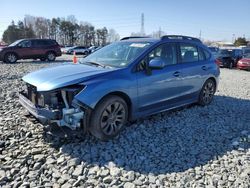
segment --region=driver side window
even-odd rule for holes
[[[165,43],[167,44],[163,44],[157,47],[153,50],[147,55],[141,61],[138,65],[137,67],[137,71],[142,71],[147,69],[148,64],[152,59],[159,58],[164,62],[165,66],[173,65],[177,63],[176,47],[175,43]]]
[[[24,48],[31,47],[31,41],[27,40],[23,41],[17,45]]]

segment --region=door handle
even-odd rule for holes
[[[180,72],[178,71],[177,71],[172,74],[176,77],[179,77],[180,76]]]
[[[206,71],[207,70],[208,70],[207,66],[202,66],[201,69]]]

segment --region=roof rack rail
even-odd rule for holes
[[[120,40],[120,41],[125,40],[131,39],[142,38],[150,38],[146,36],[131,36],[129,37],[125,37],[121,39]]]
[[[188,36],[178,35],[166,35],[164,36],[163,37],[162,35],[161,40],[168,39],[178,39],[187,40],[191,40],[197,42],[202,43],[202,41],[200,39]]]

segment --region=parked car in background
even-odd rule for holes
[[[19,96],[20,103],[34,116],[43,123],[57,123],[58,126],[66,126],[74,130],[89,130],[93,135],[102,140],[107,140],[114,137],[124,128],[127,121],[157,113],[189,104],[194,103],[198,103],[203,106],[208,105],[212,102],[214,94],[218,85],[218,79],[220,71],[216,61],[208,49],[199,39],[185,36],[164,36],[160,39],[144,38],[127,38],[115,43],[108,45],[80,60],[78,64],[66,64],[44,69],[28,74],[22,78],[27,86],[27,90],[21,92]]]
[[[94,53],[92,52],[97,51],[95,50],[100,47],[95,46],[92,46],[88,48],[89,52],[90,53]]]
[[[66,54],[74,54],[74,53],[78,55],[88,55],[89,53],[89,51],[87,47],[83,46],[76,46],[69,48],[66,52]]]
[[[0,61],[3,61],[7,63],[15,63],[17,60],[22,59],[39,59],[42,61],[48,60],[49,61],[55,61],[56,57],[61,56],[61,52],[60,47],[56,41],[55,40],[47,39],[22,39],[13,43],[8,46],[1,49],[0,50]]]
[[[217,59],[220,63],[220,67],[226,67],[231,69],[232,68],[237,66],[237,62],[243,57],[243,53],[242,49],[220,49],[216,57]]]
[[[244,54],[242,59],[239,60],[237,64],[237,68],[240,69],[246,70],[250,70],[250,53],[246,54]]]
[[[103,47],[101,46],[98,47],[93,50],[92,49],[92,53],[101,49]]]
[[[0,49],[1,48],[7,47],[7,45],[0,45]]]
[[[66,54],[69,49],[73,47],[74,46],[68,45],[61,47],[61,50],[63,54]]]
[[[217,56],[217,54],[219,50],[219,48],[217,47],[210,46],[208,47],[211,52],[214,56]]]
[[[243,55],[248,54],[250,54],[250,47],[244,47],[242,48],[243,52]]]

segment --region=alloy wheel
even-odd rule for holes
[[[13,54],[9,54],[7,58],[8,60],[8,62],[12,63],[16,62],[17,59],[15,55]]]
[[[120,131],[120,130],[123,126],[124,123],[126,119],[126,115],[125,108],[122,103],[118,102],[114,102],[114,103],[108,105],[103,112],[101,118],[101,128],[105,135],[113,135]]]
[[[49,61],[54,61],[55,57],[56,56],[52,53],[49,53],[47,58],[48,58]]]
[[[212,101],[214,93],[215,93],[215,89],[213,81],[209,81],[209,83],[208,81],[203,90],[203,91],[202,95],[204,103],[207,104],[208,104]]]

